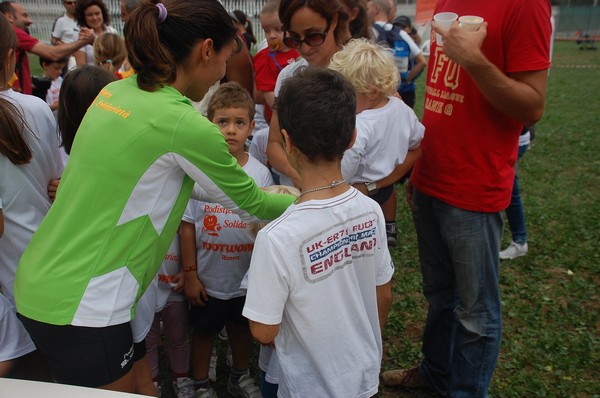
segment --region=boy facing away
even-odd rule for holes
[[[350,41],[343,49],[334,55],[329,67],[341,73],[354,87],[357,98],[356,120],[357,136],[354,146],[345,152],[342,162],[342,172],[345,179],[381,205],[386,221],[388,244],[394,245],[396,241],[396,197],[394,183],[409,171],[421,154],[420,145],[425,130],[412,109],[401,100],[394,96],[398,82],[398,73],[390,50],[363,39],[356,39]],[[398,177],[385,187],[376,182],[396,173]]]
[[[247,319],[241,315],[245,300],[245,291],[240,288],[241,282],[248,269],[255,240],[247,225],[235,214],[218,204],[191,200],[184,214],[181,229],[181,250],[183,265],[185,295],[190,303],[190,323],[193,328],[192,345],[193,375],[197,398],[211,398],[217,396],[209,383],[209,369],[215,336],[225,325],[231,346],[233,363],[228,382],[228,390],[234,397],[260,397],[259,389],[250,377],[248,370],[249,356],[252,340]],[[254,103],[248,92],[236,82],[229,82],[220,86],[211,99],[208,106],[208,118],[219,127],[229,146],[229,150],[246,173],[253,178],[260,187],[272,185],[273,181],[269,170],[245,151],[245,144],[254,127]]]
[[[303,192],[284,214],[269,224],[258,233],[250,266],[248,288],[243,315],[250,319],[252,334],[262,344],[274,343],[280,363],[279,396],[292,397],[371,397],[377,393],[382,352],[381,330],[386,320],[391,300],[391,280],[394,269],[387,246],[383,215],[377,204],[343,181],[340,163],[344,152],[354,141],[356,100],[353,88],[339,73],[321,68],[309,67],[286,80],[276,101],[287,156],[292,166],[299,171]]]

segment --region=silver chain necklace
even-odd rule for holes
[[[306,194],[313,192],[329,189],[333,188],[340,185],[344,183],[345,181],[344,179],[341,179],[333,181],[328,185],[311,189],[303,191],[301,193],[297,198],[294,203],[297,203],[300,198]]]

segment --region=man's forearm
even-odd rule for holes
[[[494,108],[506,115],[511,116],[525,125],[535,124],[543,115],[546,91],[547,70],[523,72],[516,73],[509,76],[503,73],[485,57],[475,63],[462,66],[475,82],[483,95]]]

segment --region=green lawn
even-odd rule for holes
[[[600,328],[598,287],[600,280],[600,161],[597,154],[600,149],[600,51],[580,51],[573,42],[556,42],[552,69],[550,73],[545,116],[538,124],[536,137],[530,149],[519,164],[519,174],[528,227],[529,255],[501,264],[501,281],[504,329],[501,354],[490,392],[493,397],[600,397]],[[402,201],[399,206],[398,218],[402,233],[402,244],[393,251],[396,267],[394,303],[384,341],[386,351],[382,370],[415,365],[421,358],[420,347],[426,304],[420,292],[420,276],[414,230],[407,205]],[[401,397],[428,397],[432,395],[422,391],[406,392]],[[396,391],[385,388],[380,396],[391,397],[401,395]],[[596,68],[561,67],[568,65],[592,65]],[[511,240],[506,227],[505,245]],[[416,112],[421,115],[422,105]],[[419,80],[421,91],[424,82]]]

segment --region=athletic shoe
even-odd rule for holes
[[[528,243],[520,244],[513,241],[507,248],[499,253],[499,259],[504,260],[514,259],[518,257],[526,255],[528,251]]]
[[[228,341],[228,336],[227,331],[225,327],[224,327],[218,332],[218,336],[221,340],[225,341]]]
[[[195,398],[218,398],[216,393],[214,389],[211,387],[207,387],[209,388],[200,388],[195,391]]]
[[[213,347],[209,366],[208,377],[211,383],[216,383],[217,379],[217,354],[216,349],[217,348]]]
[[[430,388],[424,377],[420,374],[418,366],[412,368],[408,369],[394,370],[383,372],[381,376],[384,386],[407,388],[411,389],[418,388]]]
[[[231,346],[228,344],[227,352],[226,357],[226,362],[228,367],[230,368],[233,366],[233,362],[232,355]]]
[[[195,391],[194,386],[194,382],[191,378],[187,377],[180,377],[182,378],[177,378],[177,382],[173,382],[173,389],[177,397],[178,398],[194,398]]]
[[[397,246],[397,235],[396,224],[394,223],[387,223],[386,221],[386,232],[388,245],[389,247],[393,247]]]
[[[245,374],[238,379],[237,383],[232,382],[231,374],[229,377],[227,390],[232,396],[240,398],[261,398],[261,394],[259,388],[249,374]]]

